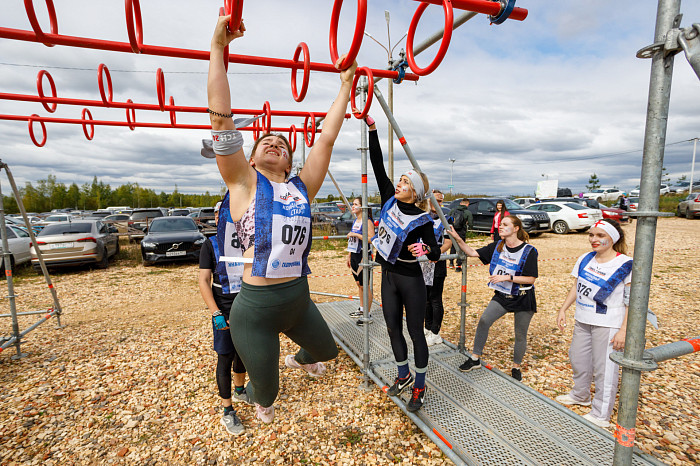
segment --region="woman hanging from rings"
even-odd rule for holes
[[[632,259],[627,255],[624,232],[616,221],[604,219],[595,223],[588,231],[588,238],[592,251],[579,257],[571,273],[576,279],[558,313],[557,324],[563,333],[566,326],[566,311],[575,301],[574,330],[569,353],[573,374],[574,388],[567,394],[557,396],[555,400],[566,405],[591,406],[591,411],[583,417],[601,427],[607,427],[615,404],[619,374],[618,365],[609,359],[610,352],[624,349],[631,280]],[[595,379],[595,395],[591,403],[591,383]]]
[[[363,241],[362,240],[362,197],[354,197],[352,204],[352,212],[356,218],[351,228],[351,230],[347,235],[348,239],[347,256],[347,266],[351,269],[353,277],[358,287],[360,301],[360,305],[357,310],[350,313],[350,317],[357,318],[363,317],[363,304],[364,299],[363,288],[363,267],[361,266]],[[372,238],[375,233],[375,228],[370,209],[368,212],[368,219],[366,225],[368,238]],[[373,299],[372,289],[370,284],[369,293],[368,315],[371,310]],[[364,321],[362,319],[355,321],[359,326],[363,325]],[[368,258],[371,260],[371,253]]]
[[[395,188],[385,172],[382,153],[374,121],[368,117],[370,159],[381,196],[382,207],[377,232],[372,241],[378,253],[377,260],[382,266],[381,296],[383,313],[398,369],[398,376],[387,392],[390,396],[398,396],[413,382],[412,395],[406,408],[413,413],[423,406],[426,391],[425,380],[429,355],[423,327],[425,315],[426,289],[421,270],[416,257],[427,255],[428,259],[435,261],[440,258],[440,249],[435,239],[432,220],[428,212],[428,201],[426,197],[429,187],[428,179],[423,173],[412,169],[402,174]],[[407,343],[403,334],[403,312],[405,308],[407,330],[412,340],[416,372],[415,381],[409,370]]]
[[[274,419],[274,403],[279,389],[279,334],[283,333],[301,347],[297,354],[286,356],[285,363],[288,368],[303,369],[312,376],[320,376],[326,371],[323,362],[337,357],[337,348],[327,325],[309,296],[307,259],[311,244],[311,221],[309,200],[315,197],[326,175],[333,146],[342,125],[349,98],[356,64],[340,72],[340,90],[326,116],[321,135],[316,141],[299,176],[287,179],[292,166],[292,147],[283,135],[265,134],[256,140],[248,161],[242,149],[243,140],[232,119],[230,91],[224,63],[224,49],[231,41],[244,35],[245,29],[243,23],[232,33],[226,29],[230,16],[221,16],[218,21],[212,40],[207,88],[214,151],[220,172],[229,190],[230,198],[221,208],[217,236],[225,257],[237,256],[244,265],[241,290],[231,309],[229,322],[233,341],[251,379],[245,390],[256,406],[256,416],[268,424]],[[344,57],[335,64],[338,69]]]
[[[534,282],[538,276],[537,251],[533,246],[527,243],[529,237],[518,217],[507,216],[501,219],[499,230],[500,240],[475,250],[466,244],[451,225],[448,232],[467,256],[477,257],[485,264],[489,264],[489,287],[494,289],[494,295],[479,320],[475,334],[472,355],[459,368],[463,373],[481,367],[480,358],[487,340],[490,327],[497,320],[509,312],[514,313],[514,324],[515,338],[511,376],[518,381],[522,380],[521,365],[527,346],[527,334],[530,322],[536,311],[536,304]]]

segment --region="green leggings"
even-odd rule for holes
[[[252,401],[264,407],[270,407],[278,395],[279,387],[279,363],[280,349],[279,334],[283,333],[301,347],[294,358],[301,364],[307,364],[334,359],[339,353],[327,324],[310,298],[307,277],[302,277],[286,283],[264,286],[251,285],[244,282],[241,290],[230,311],[230,322],[231,335],[237,351],[245,365],[250,380],[246,390]]]

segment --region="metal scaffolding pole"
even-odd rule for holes
[[[622,367],[614,456],[614,465],[631,465],[633,452],[643,354],[645,345],[645,332],[657,221],[659,215],[659,197],[674,59],[674,53],[667,54],[663,48],[654,52],[652,61],[640,188],[640,197],[632,273],[631,296],[628,312],[624,356],[619,362]],[[654,42],[664,42],[668,32],[680,23],[680,0],[659,0]]]

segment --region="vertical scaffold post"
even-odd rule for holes
[[[12,356],[12,359],[19,359],[28,355],[21,352],[21,336],[17,316],[15,296],[14,291],[13,274],[13,270],[11,258],[12,255],[9,248],[5,218],[4,203],[1,186],[0,187],[0,234],[2,242],[2,260],[7,281],[8,296],[10,307],[10,311],[12,322],[12,332],[14,340],[14,344],[16,349],[16,355]],[[2,167],[2,163],[0,160],[0,167]]]
[[[645,344],[645,328],[653,261],[653,256],[659,204],[659,197],[673,69],[674,54],[667,54],[663,48],[655,51],[652,58],[640,188],[639,216],[636,229],[630,303],[628,313],[624,359],[632,364],[623,364],[619,402],[613,464],[619,466],[632,464],[636,420],[641,374],[640,367],[633,367],[641,363]],[[664,42],[668,32],[679,24],[680,0],[659,0],[658,4],[654,43]]]
[[[369,238],[367,226],[368,214],[367,161],[368,141],[368,127],[363,119],[361,125],[361,173],[362,195],[362,263],[363,271],[362,275],[363,293],[363,314],[362,319],[365,319],[364,330],[364,345],[363,362],[364,388],[369,389],[371,381],[369,375],[370,368],[369,327],[368,319],[371,311],[371,304],[369,298],[371,279],[373,267],[369,259]],[[364,108],[368,84],[366,77],[362,77],[359,85],[361,108]]]

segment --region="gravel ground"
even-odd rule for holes
[[[63,309],[65,328],[57,330],[50,321],[28,335],[21,349],[31,354],[20,361],[10,360],[14,347],[0,355],[0,464],[89,464],[100,463],[177,464],[310,464],[367,465],[400,463],[434,465],[451,464],[379,389],[361,391],[358,368],[344,352],[329,364],[328,375],[317,380],[286,369],[280,358],[280,391],[274,424],[265,425],[255,418],[252,407],[242,406],[238,411],[247,431],[237,438],[226,434],[219,422],[221,412],[214,376],[215,355],[211,349],[211,327],[197,288],[197,265],[193,264],[144,268],[123,257],[106,270],[73,270],[59,272],[53,276]],[[700,460],[700,406],[697,388],[700,364],[697,354],[662,363],[657,371],[643,374],[635,445],[669,464],[697,464]],[[572,331],[557,331],[554,316],[573,280],[568,276],[577,256],[588,250],[586,234],[544,235],[532,240],[540,255],[540,277],[537,282],[539,310],[531,325],[523,382],[551,398],[568,391],[572,384],[567,353]],[[675,218],[659,220],[649,307],[659,316],[660,330],[647,326],[648,348],[700,334],[698,298],[693,298],[697,277],[700,223]],[[357,291],[345,265],[343,251],[317,248],[310,259],[314,277],[309,279],[313,290],[356,295]],[[470,258],[466,339],[469,349],[476,323],[491,294],[485,285],[487,268]],[[483,358],[507,372],[512,350],[512,316],[507,317],[493,325]],[[17,274],[18,311],[44,309],[52,304],[44,283],[27,269]],[[445,288],[446,315],[442,335],[451,342],[459,342],[459,274],[450,271]],[[282,337],[282,356],[295,350],[293,343]],[[19,327],[25,328],[36,319],[23,317]],[[10,321],[3,321],[3,334],[10,334]],[[627,235],[634,237],[634,226],[625,226]],[[2,301],[2,314],[10,311],[6,300]],[[319,303],[329,298],[313,296]],[[572,408],[581,415],[586,408]]]

